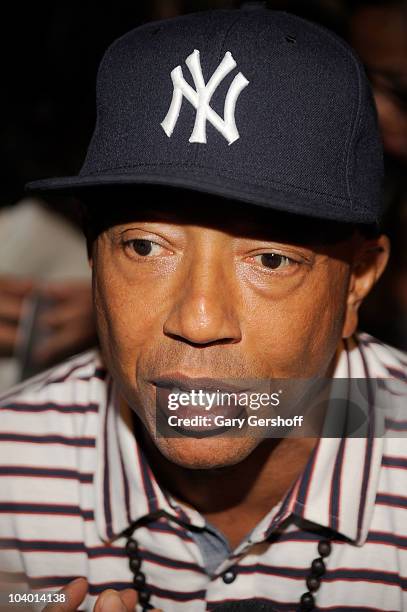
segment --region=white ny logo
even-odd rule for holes
[[[171,73],[173,85],[173,94],[171,104],[167,114],[161,125],[168,137],[171,137],[180,113],[183,96],[191,103],[196,110],[195,124],[189,142],[206,143],[206,123],[207,119],[223,135],[230,145],[240,137],[236,126],[235,117],[236,101],[241,92],[250,82],[240,72],[236,75],[231,84],[225,99],[223,120],[211,107],[210,102],[213,94],[218,86],[230,71],[236,67],[236,62],[228,51],[206,85],[203,76],[200,61],[200,52],[196,50],[185,60],[193,79],[196,89],[195,91],[184,79],[181,66],[177,66]]]

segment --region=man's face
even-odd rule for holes
[[[231,465],[244,459],[259,443],[260,439],[214,436],[197,439],[193,437],[164,438],[156,436],[155,418],[157,385],[168,379],[168,387],[183,387],[185,380],[203,377],[218,381],[234,379],[306,378],[329,374],[342,331],[349,280],[349,239],[326,246],[316,243],[312,233],[316,223],[282,219],[282,215],[193,195],[184,195],[181,201],[169,207],[157,205],[153,211],[143,213],[133,204],[118,212],[113,201],[110,206],[117,211],[99,234],[93,245],[93,279],[97,321],[103,355],[107,366],[118,384],[123,397],[142,420],[149,435],[159,449],[170,461],[190,468],[207,468]]]

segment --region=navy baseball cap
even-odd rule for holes
[[[381,187],[383,170],[382,149],[373,97],[362,65],[348,45],[329,31],[291,14],[263,9],[250,10],[239,9],[202,12],[144,25],[129,32],[113,43],[105,54],[99,68],[97,84],[97,123],[79,176],[48,179],[29,183],[27,189],[31,191],[59,190],[75,194],[96,187],[118,185],[164,185],[212,194],[260,206],[323,219],[370,224],[379,221],[382,206]]]

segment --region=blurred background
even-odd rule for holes
[[[143,22],[209,8],[231,8],[241,4],[234,0],[139,0],[130,4],[122,2],[99,4],[59,0],[55,3],[9,4],[1,24],[1,42],[0,187],[0,391],[17,381],[95,343],[86,255],[78,227],[78,212],[69,200],[55,199],[45,203],[26,197],[23,185],[29,180],[51,176],[75,174],[79,171],[95,123],[95,85],[97,68],[105,49],[115,38]],[[268,7],[286,10],[322,24],[348,40],[362,58],[374,89],[386,155],[385,215],[384,226],[393,243],[391,263],[385,275],[362,309],[361,328],[400,348],[407,349],[407,6],[406,0],[268,0]]]

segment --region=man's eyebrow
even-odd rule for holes
[[[240,202],[210,198],[188,197],[184,193],[179,197],[172,197],[166,201],[162,197],[148,198],[146,193],[145,202],[142,194],[130,197],[126,194],[123,198],[114,198],[115,204],[112,211],[112,197],[95,203],[89,207],[89,221],[94,236],[115,226],[130,226],[134,223],[167,223],[180,225],[193,224],[208,227],[220,227],[232,235],[271,241],[277,241],[307,246],[334,244],[351,238],[357,228],[355,224],[305,217],[283,211],[273,211],[265,210],[260,207],[256,210]]]

